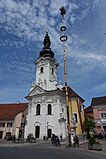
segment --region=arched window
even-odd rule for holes
[[[52,68],[52,74],[54,74],[54,68]]]
[[[40,115],[40,104],[37,104],[36,109],[36,115]]]
[[[44,72],[44,68],[42,67],[41,66],[40,73],[43,73]]]
[[[76,123],[78,123],[78,120],[77,113],[74,113],[75,124]]]
[[[52,108],[51,104],[48,104],[48,115],[51,115],[52,113]]]

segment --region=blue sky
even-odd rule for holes
[[[51,39],[51,50],[55,53],[55,57],[60,65],[58,69],[58,82],[60,79],[64,85],[63,72],[63,51],[62,44],[59,39],[61,35],[60,27],[61,25],[61,18],[59,9],[64,5],[66,12],[64,23],[67,28],[66,33],[68,37],[66,44],[67,62],[67,81],[69,86],[78,94],[85,100],[85,106],[90,105],[92,97],[106,96],[106,35],[104,34],[106,31],[106,0],[52,0],[0,0],[0,103],[11,103],[19,101],[22,102],[28,102],[24,97],[28,94],[33,80],[35,80],[35,68],[34,61],[38,58],[39,54],[43,47],[43,41],[45,34],[45,30],[48,29],[49,35]]]

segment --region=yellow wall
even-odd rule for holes
[[[81,124],[80,119],[78,108],[77,99],[76,97],[71,97],[73,98],[69,99],[69,112],[70,120],[72,120],[72,114],[76,113],[78,118],[78,123],[76,123],[76,133],[77,135],[82,134]],[[80,112],[81,114],[81,118],[83,124],[84,118],[84,111],[83,104],[80,100],[79,102],[79,106],[80,104],[82,109],[82,112]]]

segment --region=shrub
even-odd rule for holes
[[[91,145],[95,143],[96,141],[93,134],[91,136],[90,134],[89,143],[90,145],[91,143]]]
[[[33,134],[31,133],[29,133],[27,137],[27,142],[31,142],[29,141],[33,138]]]

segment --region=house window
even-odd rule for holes
[[[44,72],[44,68],[42,67],[41,66],[40,73],[43,73]]]
[[[106,118],[106,113],[101,113],[101,118]]]
[[[13,123],[7,123],[7,127],[12,127]]]
[[[40,104],[37,104],[36,109],[36,115],[40,115]]]
[[[75,123],[78,123],[78,120],[77,113],[74,113],[74,117]]]
[[[24,128],[25,124],[26,123],[21,123],[21,127]]]
[[[48,104],[48,115],[51,115],[52,113],[52,108],[51,104]]]
[[[5,127],[5,123],[0,123],[0,127]]]

